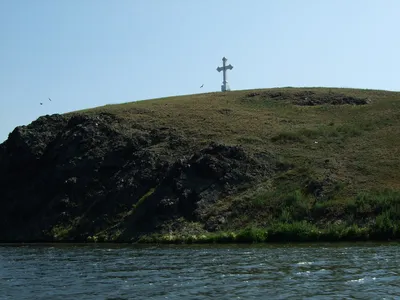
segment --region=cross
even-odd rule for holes
[[[227,60],[224,56],[222,59],[223,63],[223,67],[218,67],[217,70],[219,72],[223,71],[223,85],[221,87],[221,91],[223,92],[231,90],[227,84],[227,78],[226,71],[228,70],[232,70],[233,68],[233,66],[229,64],[230,65],[226,65],[226,62]]]

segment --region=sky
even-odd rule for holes
[[[287,0],[107,0],[0,0],[0,144],[16,126],[27,125],[42,115],[69,112],[103,105],[170,96],[220,91],[223,74],[216,71],[224,55],[233,68],[228,74],[228,81],[232,90],[291,86],[302,87],[327,86],[393,90],[400,91],[400,41],[398,37],[400,0]]]

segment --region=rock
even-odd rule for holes
[[[220,199],[236,192],[239,187],[271,175],[274,167],[270,157],[253,157],[240,147],[213,143],[201,149],[195,147],[188,137],[174,129],[162,128],[147,130],[139,126],[126,128],[123,122],[110,114],[64,116],[58,115],[41,117],[27,126],[17,127],[10,135],[7,141],[0,146],[0,241],[52,241],[58,239],[85,241],[87,237],[114,227],[123,232],[122,238],[129,240],[137,234],[154,231],[165,221],[183,218],[190,221],[205,222],[205,211]],[[221,218],[217,224],[223,223]]]
[[[268,176],[272,170],[246,154],[243,148],[212,143],[210,145],[198,151],[190,157],[178,159],[167,171],[152,195],[137,207],[137,211],[128,222],[127,228],[135,228],[140,232],[152,232],[160,223],[160,219],[164,220],[184,216],[187,220],[204,222],[205,211],[222,197],[231,194],[233,190],[232,186],[240,186],[248,182],[257,180],[258,176]],[[213,226],[206,224],[206,228],[212,230]]]
[[[224,216],[212,216],[207,220],[205,224],[205,228],[207,231],[214,232],[221,229],[220,227],[226,223],[226,220]]]

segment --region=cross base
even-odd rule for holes
[[[223,85],[225,84],[221,85],[221,91],[223,92],[227,91],[231,91],[230,87],[228,86],[230,85]]]

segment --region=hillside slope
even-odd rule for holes
[[[276,89],[237,91],[174,97],[106,106],[62,115],[43,116],[29,125],[17,127],[0,147],[0,242],[34,241],[140,241],[145,242],[282,241],[365,239],[391,239],[400,237],[400,152],[400,93],[370,90],[307,88]]]

